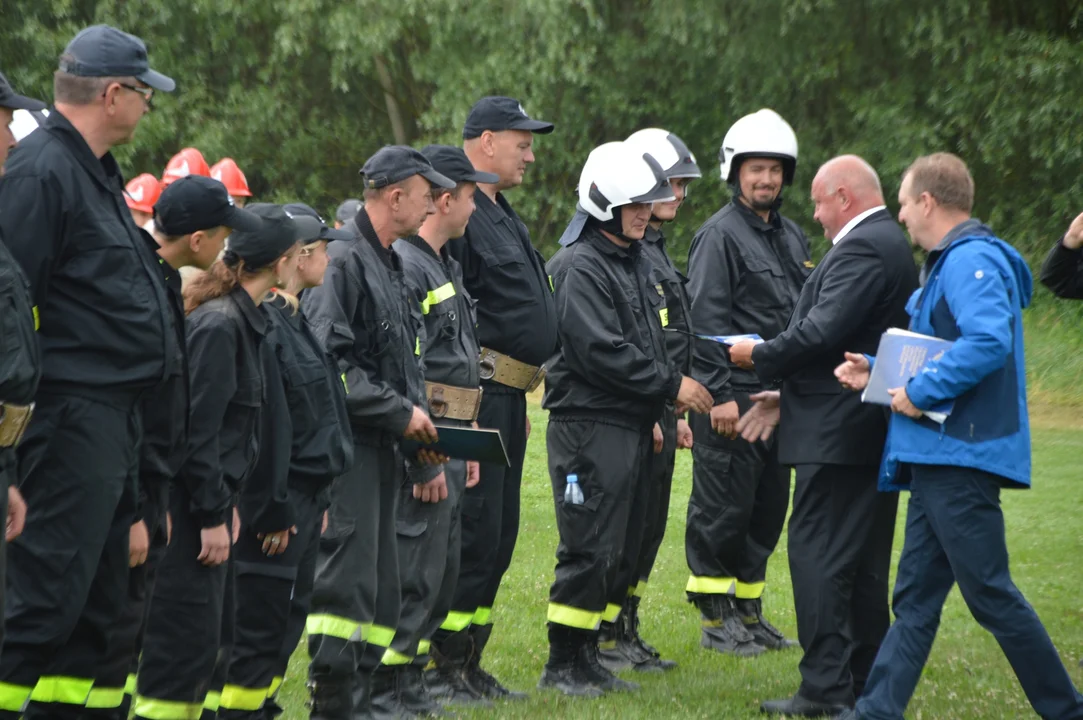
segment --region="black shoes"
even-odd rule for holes
[[[765,652],[766,648],[758,643],[755,638],[743,622],[737,610],[734,598],[727,595],[697,595],[694,600],[702,615],[702,628],[701,646],[714,651],[739,657],[755,657]]]
[[[737,610],[745,627],[752,635],[756,643],[769,650],[783,650],[798,646],[797,642],[787,638],[764,617],[762,611],[762,599],[746,600],[740,600],[735,601]]]
[[[504,686],[492,675],[480,667],[480,658],[492,632],[492,625],[470,625],[469,632],[473,646],[464,669],[464,678],[468,686],[477,694],[485,698],[503,700],[524,700],[528,698],[528,694],[510,690]]]
[[[792,698],[781,700],[766,701],[761,706],[761,712],[771,715],[780,715],[816,718],[837,718],[853,711],[844,704],[824,703],[818,702],[805,698],[799,694],[795,694]]]
[[[556,689],[566,695],[578,697],[599,697],[604,693],[634,691],[639,689],[639,685],[618,678],[601,664],[598,655],[598,637],[596,632],[549,623],[550,655],[538,684],[538,689]]]
[[[462,630],[432,642],[431,653],[435,669],[425,672],[425,681],[431,697],[443,705],[470,707],[491,707],[492,703],[483,695],[475,691],[467,681],[466,669],[473,651],[473,642],[468,630]]]

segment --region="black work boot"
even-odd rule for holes
[[[399,666],[393,667],[381,666],[371,674],[371,711],[370,717],[376,720],[401,720],[415,716],[403,706],[398,693]]]
[[[639,672],[664,672],[678,667],[675,661],[662,659],[659,652],[639,636],[639,624],[638,611],[640,598],[631,595],[627,600],[622,613],[623,622],[625,623],[624,634],[627,642],[638,649],[643,660],[635,664],[634,669]]]
[[[782,650],[797,646],[797,642],[787,638],[764,617],[762,611],[762,598],[750,600],[736,600],[736,606],[744,625],[752,635],[756,643],[769,650]]]
[[[453,713],[444,710],[430,694],[423,678],[423,668],[419,666],[410,664],[402,667],[398,674],[398,685],[397,690],[400,703],[408,711],[419,717],[452,717]]]
[[[446,635],[443,639],[433,639],[430,651],[435,668],[425,672],[425,680],[430,696],[442,705],[470,707],[491,707],[492,703],[467,683],[465,671],[473,649],[473,641],[466,629]]]
[[[309,700],[305,703],[310,712],[310,720],[354,720],[353,710],[354,704],[351,686],[341,678],[330,678],[319,675],[311,675],[306,684],[309,694]]]
[[[701,646],[714,651],[739,657],[754,657],[766,651],[764,647],[758,644],[754,637],[744,625],[737,611],[734,598],[727,595],[696,595],[695,602],[701,613],[703,626],[701,642]]]
[[[603,692],[581,666],[579,660],[580,649],[596,641],[594,633],[549,622],[548,631],[550,650],[549,657],[537,686],[540,690],[555,689],[568,696],[593,698],[602,696]]]
[[[633,653],[630,655],[629,651],[634,649],[629,647],[623,632],[624,626],[622,618],[618,617],[614,623],[602,622],[598,634],[598,660],[611,674],[631,669],[639,658],[638,654]]]
[[[500,683],[496,678],[480,667],[480,661],[482,653],[490,638],[493,626],[489,625],[471,625],[469,629],[470,635],[473,641],[473,650],[470,655],[465,670],[465,679],[473,691],[488,699],[512,700],[524,700],[528,697],[526,693],[511,691]]]
[[[640,686],[636,683],[620,679],[603,666],[599,660],[598,656],[597,637],[593,641],[580,648],[576,662],[586,677],[590,678],[592,683],[606,693],[615,692],[630,692],[638,690]]]

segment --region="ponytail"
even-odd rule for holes
[[[274,287],[271,291],[271,296],[282,300],[291,310],[291,315],[295,315],[299,312],[300,302],[298,296],[282,288]]]
[[[252,274],[245,270],[243,261],[232,251],[227,250],[208,270],[192,278],[183,291],[186,316],[192,312],[201,305],[210,300],[227,295],[240,283],[242,273]]]

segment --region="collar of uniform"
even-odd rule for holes
[[[96,158],[86,141],[79,132],[61,112],[55,110],[49,114],[43,127],[53,131],[54,135],[70,149],[75,157],[84,167],[92,177],[109,190],[115,190],[114,186],[123,187],[123,179],[116,161],[111,152],[107,152],[100,160]]]
[[[771,221],[765,222],[762,217],[749,207],[742,203],[739,198],[734,197],[732,202],[745,219],[753,228],[762,232],[768,232],[779,229],[782,226],[780,214],[776,210],[772,210],[769,217]]]
[[[405,242],[416,247],[424,253],[437,260],[438,261],[443,262],[443,258],[435,252],[432,248],[424,239],[417,235],[415,235],[404,238]]]
[[[617,258],[623,261],[634,261],[639,255],[641,251],[638,242],[634,242],[627,248],[620,247],[603,234],[599,229],[587,227],[583,237],[604,254]]]
[[[397,269],[396,262],[397,258],[391,250],[383,246],[373,226],[365,208],[361,208],[354,220],[359,231],[363,238],[368,241],[375,251],[377,255],[385,264],[390,269]]]
[[[648,224],[642,241],[653,243],[652,244],[664,242],[665,237],[660,229],[656,229],[649,225]]]
[[[846,223],[836,236],[832,240],[832,245],[836,245],[840,242],[854,229],[865,220],[881,211],[886,210],[886,205],[879,205],[868,209],[859,214]]]
[[[480,212],[486,216],[490,222],[494,223],[510,221],[513,212],[507,201],[501,193],[497,193],[495,203],[479,186],[475,191],[475,200],[476,212]]]
[[[231,291],[230,296],[235,304],[237,305],[249,326],[257,333],[262,336],[266,334],[267,326],[267,318],[258,308],[247,291],[242,286],[238,285]]]

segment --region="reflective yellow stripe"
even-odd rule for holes
[[[395,666],[400,666],[409,664],[411,662],[412,658],[389,648],[385,650],[381,660],[382,665]]]
[[[629,597],[636,597],[641,598],[644,596],[648,582],[647,580],[641,580],[637,585],[630,587],[628,593]]]
[[[620,605],[608,603],[602,617],[603,621],[611,623],[616,622],[622,609]]]
[[[487,625],[491,623],[491,617],[492,609],[489,607],[479,607],[474,614],[471,622],[475,625]]]
[[[548,274],[548,280],[551,292],[555,292],[555,289],[552,276]]]
[[[137,685],[137,675],[133,673],[128,675],[124,689],[125,694],[130,695],[134,695],[136,691]]]
[[[440,627],[444,631],[457,632],[466,629],[471,623],[473,617],[473,613],[455,612],[450,612]]]
[[[447,300],[456,295],[456,291],[453,283],[449,282],[433,290],[429,291],[424,299],[420,302],[422,314],[429,314],[431,307]]]
[[[668,308],[661,308],[659,311],[660,318],[662,327],[666,327],[669,325]]]
[[[36,305],[32,307],[32,312],[34,323],[34,327],[36,333],[40,328],[40,322],[39,309]]]
[[[270,693],[270,687],[255,689],[247,688],[236,685],[225,685],[221,694],[220,708],[224,710],[249,711],[260,710]]]
[[[423,656],[429,654],[431,649],[431,640],[420,640],[418,646],[418,656]]]
[[[133,705],[134,713],[137,717],[149,720],[199,720],[203,712],[203,703],[189,703],[151,699],[136,695]]]
[[[42,676],[38,681],[30,696],[31,701],[43,703],[56,703],[72,705],[84,705],[87,700],[93,686],[93,679],[56,676]]]
[[[346,373],[344,371],[341,376],[341,381],[343,385],[345,393],[348,395],[349,393],[349,389],[347,381]]]
[[[222,693],[215,691],[212,691],[207,694],[202,707],[206,710],[216,714],[221,705]]]
[[[125,691],[124,687],[118,688],[92,687],[84,706],[89,709],[106,709],[119,708],[124,701]]]
[[[324,635],[350,641],[364,641],[364,635],[362,624],[347,618],[326,614],[316,614],[307,616],[306,625],[306,632],[311,635]]]
[[[367,637],[368,642],[379,647],[388,648],[392,641],[395,633],[394,629],[384,626],[372,625]]]
[[[757,599],[761,597],[765,586],[765,582],[753,583],[744,583],[740,581],[736,581],[735,594],[737,599]]]
[[[550,622],[580,629],[598,630],[601,620],[602,614],[598,612],[593,612],[551,602],[548,606],[547,618]]]
[[[420,351],[420,341],[419,337],[415,337],[415,346],[414,353],[416,356],[420,356],[421,352]]]
[[[278,676],[273,678],[270,687],[268,694],[268,697],[274,697],[280,688],[285,678]]]
[[[0,682],[0,711],[6,711],[16,713],[22,711],[31,695],[33,688],[28,686],[22,686]]]
[[[700,593],[705,594],[724,594],[731,595],[735,594],[736,578],[720,578],[691,576],[686,586],[686,592]]]

